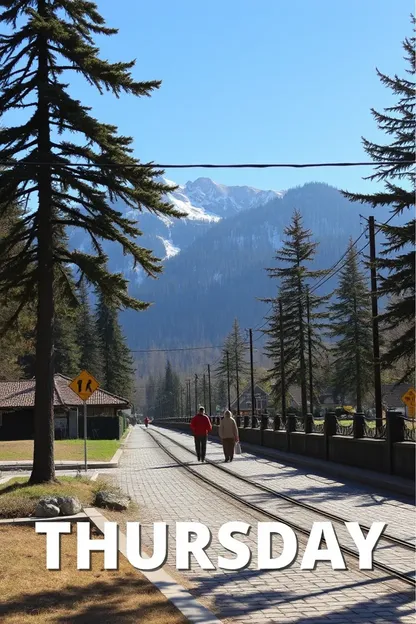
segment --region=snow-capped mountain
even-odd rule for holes
[[[227,186],[218,184],[207,178],[200,178],[181,187],[163,177],[164,183],[172,187],[172,191],[167,193],[166,200],[186,216],[180,219],[175,219],[151,214],[145,211],[126,211],[123,205],[117,204],[117,208],[131,218],[136,219],[143,234],[137,241],[139,245],[152,249],[157,257],[165,261],[176,256],[199,239],[203,241],[204,236],[209,229],[223,220],[256,206],[262,205],[273,199],[281,197],[284,193],[273,191],[264,191],[246,186]],[[141,270],[133,270],[131,262],[115,244],[105,244],[109,257],[110,270],[121,272],[135,284],[140,284],[143,278]],[[89,245],[87,236],[83,237],[77,232],[71,239],[72,245],[79,249],[87,249]]]
[[[248,209],[264,204],[272,200],[283,196],[283,192],[271,191],[273,190],[265,191],[246,186],[228,186],[216,183],[209,178],[199,178],[193,182],[187,182],[184,186],[180,186],[176,192],[171,194],[173,202],[183,196],[193,205],[205,210],[219,217],[224,218],[237,214],[242,211]]]

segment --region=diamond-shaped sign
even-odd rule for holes
[[[91,374],[84,370],[74,379],[72,381],[69,386],[83,401],[87,401],[92,395],[99,387],[99,383]]]
[[[406,405],[408,409],[408,416],[412,418],[416,417],[415,416],[416,400],[416,392],[414,388],[410,388],[401,398],[402,400]]]

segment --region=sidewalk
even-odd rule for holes
[[[415,482],[409,479],[404,478],[337,463],[332,461],[326,461],[319,459],[294,453],[290,453],[262,446],[244,442],[242,446],[243,453],[248,453],[280,462],[288,466],[300,467],[312,470],[315,473],[327,477],[336,478],[371,486],[375,488],[381,493],[386,492],[403,495],[409,497],[414,501],[415,495]],[[179,429],[171,429],[162,426],[161,430],[185,433]],[[212,436],[212,441],[219,444],[220,441],[218,437]]]
[[[328,562],[320,562],[313,571],[299,569],[307,539],[298,534],[299,554],[294,564],[282,570],[257,569],[257,523],[266,521],[264,515],[243,507],[187,473],[166,455],[143,429],[136,426],[117,471],[118,484],[138,504],[138,510],[130,520],[141,521],[143,548],[153,553],[153,522],[166,522],[173,533],[177,522],[200,522],[209,528],[212,538],[205,551],[216,568],[212,570],[202,570],[191,556],[190,569],[176,571],[176,539],[169,539],[167,563],[174,577],[199,601],[217,614],[221,620],[235,624],[409,624],[414,621],[413,590],[379,571],[360,571],[356,561],[347,560],[347,570],[333,570]],[[310,478],[311,474],[295,476],[293,468],[282,472],[288,487],[300,489],[310,497],[312,487],[316,494],[315,501],[331,499],[330,504],[344,514],[344,504],[354,516],[387,515],[397,523],[392,529],[409,530],[407,516],[401,506],[389,501],[374,501],[370,489],[366,495],[345,489],[340,493],[329,493],[326,485]],[[247,535],[239,535],[238,539],[248,545],[252,553],[252,560],[248,567],[238,571],[224,570],[218,566],[218,557],[231,558],[230,553],[218,541],[218,531],[224,523],[237,520],[248,523],[252,528]],[[260,473],[270,484],[270,475],[275,476],[276,472],[267,460],[244,457],[232,465],[248,473]],[[217,470],[212,466],[195,462],[195,468],[205,474]],[[219,445],[212,442],[209,447],[210,458],[222,454]],[[272,557],[280,554],[280,543],[272,543]],[[304,480],[304,488],[299,480]]]

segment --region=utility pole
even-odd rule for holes
[[[309,288],[307,288],[306,302],[307,304],[307,314],[308,336],[308,348],[309,370],[309,381],[310,403],[310,413],[313,414],[313,381],[312,358],[312,336],[310,316],[310,307]]]
[[[252,414],[252,427],[254,423],[255,409],[255,402],[256,402],[254,390],[254,375],[253,352],[253,343],[252,330],[250,327],[249,331],[250,349],[250,358],[251,380],[251,392]]]
[[[195,374],[195,413],[199,412],[198,411],[198,376],[199,375]]]
[[[191,419],[192,415],[192,411],[191,394],[191,381],[189,378],[187,381],[187,392],[188,400],[189,416]]]
[[[208,386],[209,406],[209,412],[210,418],[212,415],[212,408],[211,389],[211,376],[210,365],[208,364]]]
[[[282,415],[282,419],[285,424],[286,422],[286,393],[285,370],[285,360],[284,362],[285,354],[284,345],[283,322],[283,311],[282,302],[279,298],[279,314],[280,336],[280,357],[281,379],[281,393]]]
[[[206,407],[206,376],[204,372],[203,377],[203,395],[204,407]]]
[[[180,419],[183,418],[184,413],[183,406],[183,400],[184,390],[181,384],[180,389]]]
[[[230,352],[226,351],[226,356],[227,376],[227,382],[228,402],[228,409],[230,410],[231,403],[230,398],[230,377],[229,358],[229,353]]]
[[[380,347],[379,344],[378,308],[377,277],[376,257],[375,228],[374,217],[370,215],[369,220],[370,263],[371,271],[371,288],[372,310],[373,349],[374,377],[375,400],[376,420],[376,427],[381,429],[382,421],[382,406],[381,383]]]
[[[237,415],[240,415],[240,399],[239,394],[240,396],[239,387],[239,373],[238,356],[237,347],[236,345],[235,352],[236,373],[236,382],[237,402]]]

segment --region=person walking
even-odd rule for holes
[[[222,441],[224,454],[225,458],[225,462],[233,461],[235,443],[239,441],[238,427],[235,420],[232,415],[231,411],[225,409],[224,415],[219,426],[219,435]]]
[[[149,422],[150,422],[148,417],[145,417],[144,422],[146,428],[148,428],[148,426]]]
[[[194,436],[195,446],[198,461],[204,462],[205,460],[207,440],[208,433],[212,430],[212,424],[203,407],[201,406],[197,414],[191,419],[190,426]]]

